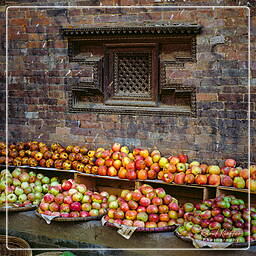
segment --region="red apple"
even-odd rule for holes
[[[146,197],[142,197],[139,202],[140,205],[146,207],[150,205],[151,201],[150,199]]]
[[[220,176],[216,174],[212,174],[208,176],[208,184],[210,185],[219,186],[220,184]]]
[[[236,163],[237,162],[233,159],[229,159],[225,160],[225,166],[230,167],[235,167]]]
[[[227,175],[221,175],[221,185],[224,186],[232,186],[233,185],[233,181],[231,177]]]
[[[181,172],[179,173],[177,173],[174,178],[174,183],[179,184],[184,184],[185,174],[186,173]]]
[[[146,212],[150,214],[153,213],[158,213],[158,207],[155,205],[149,205],[146,210],[148,211]]]

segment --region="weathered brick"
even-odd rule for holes
[[[218,97],[218,94],[216,93],[207,93],[209,94],[205,93],[198,93],[196,97],[197,97],[197,101],[217,101]]]

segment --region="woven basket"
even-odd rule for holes
[[[99,215],[99,216],[80,217],[57,217],[51,220],[53,222],[75,222],[84,221],[99,220],[101,219],[103,215]],[[43,219],[43,218],[40,213],[39,214],[36,210],[35,213],[37,217],[38,215],[38,217]]]
[[[17,212],[30,211],[35,209],[38,207],[35,205],[28,205],[30,206],[20,207],[11,207],[7,208],[8,210],[8,212]],[[0,212],[6,212],[6,207],[0,207]]]
[[[248,247],[249,244],[247,242],[243,243],[237,243],[235,242],[231,244],[226,248],[244,248]],[[191,238],[180,235],[176,230],[174,233],[176,236],[177,237],[183,241],[193,244],[193,239]],[[256,244],[256,240],[250,242],[250,246],[255,246]],[[206,247],[210,247],[211,246],[207,246],[208,242],[204,242]],[[210,245],[210,242],[209,243]]]
[[[62,252],[55,252],[51,251],[53,252],[47,252],[35,255],[38,256],[60,256],[60,255],[64,253]]]
[[[6,236],[2,235],[0,235],[0,255],[3,256],[32,256],[32,251],[29,244],[24,240],[20,238],[11,236],[8,236],[8,248],[13,248],[17,249],[21,248],[28,249],[26,250],[15,250],[17,251],[8,250],[6,247]]]
[[[153,228],[143,228],[139,227],[134,231],[137,232],[165,232],[169,231],[170,232],[174,231],[177,227],[179,225],[172,225],[170,226],[161,227]],[[107,221],[106,221],[104,225],[110,227],[117,229],[119,228],[114,224]],[[121,225],[119,226],[123,226],[125,225]]]

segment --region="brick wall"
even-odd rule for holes
[[[99,146],[108,147],[115,141],[130,145],[152,148],[157,147],[164,154],[183,152],[188,154],[191,159],[196,159],[211,163],[221,162],[224,158],[234,157],[241,163],[247,162],[248,123],[247,118],[248,111],[247,60],[247,9],[167,9],[159,8],[159,4],[154,1],[138,0],[122,0],[53,1],[49,0],[43,4],[53,5],[92,5],[96,6],[105,5],[155,5],[155,8],[127,9],[122,8],[104,9],[99,8],[89,9],[9,9],[9,137],[9,141],[40,140],[50,143],[56,141],[66,145],[71,143],[80,145],[85,144],[92,148]],[[58,33],[61,27],[75,26],[79,27],[88,26],[118,26],[132,23],[139,24],[164,21],[178,23],[197,23],[203,25],[203,31],[197,38],[197,62],[185,64],[184,70],[180,70],[178,74],[184,83],[191,83],[197,87],[197,118],[177,116],[179,117],[111,115],[89,113],[82,113],[76,114],[68,112],[67,78],[72,67],[67,58],[67,41]],[[251,138],[252,161],[256,162],[255,144],[256,110],[256,64],[255,55],[251,55],[251,102]],[[1,89],[0,93],[1,101],[0,139],[4,139],[5,120],[4,116],[5,84],[4,74],[5,56],[5,39],[1,37],[0,61],[1,69]],[[256,44],[256,27],[255,8],[251,7],[251,52],[255,52]],[[207,5],[245,5],[248,1],[213,1],[207,1]],[[204,1],[170,1],[161,5],[205,5]],[[4,6],[0,10],[0,33],[4,34],[5,17]],[[31,1],[8,1],[8,5],[29,5]],[[40,1],[33,1],[33,5],[40,4]],[[184,71],[189,76],[183,77]]]

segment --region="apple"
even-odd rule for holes
[[[148,178],[147,175],[147,171],[143,169],[139,170],[137,173],[138,179],[142,180],[146,180]],[[133,170],[132,172],[134,172]]]
[[[129,209],[128,203],[124,202],[120,205],[120,209],[124,212],[128,211]],[[138,210],[137,209],[137,211],[138,211]]]
[[[221,181],[220,176],[216,174],[210,174],[208,177],[208,184],[210,185],[219,186]]]
[[[189,184],[193,184],[195,180],[195,178],[193,174],[191,172],[190,174],[186,174],[184,180],[185,183]]]
[[[169,210],[178,211],[179,209],[179,207],[177,203],[175,202],[171,202],[171,204],[170,202],[168,206]],[[185,207],[188,208],[188,206]]]
[[[118,204],[117,200],[115,201],[111,201],[109,204],[109,208],[112,209],[117,209],[118,208]]]
[[[221,229],[221,224],[215,221],[214,221],[210,223],[209,226],[209,230],[217,230]]]
[[[24,193],[23,189],[19,187],[16,187],[14,191],[14,193],[18,196]]]
[[[117,170],[114,166],[110,166],[107,171],[107,175],[110,176],[116,176],[117,174]]]
[[[132,192],[128,192],[125,196],[124,200],[125,198],[125,201],[129,202],[128,201],[132,200]]]
[[[239,176],[243,178],[245,180],[247,180],[249,177],[249,170],[245,168],[241,170],[239,174]]]
[[[62,204],[64,199],[64,198],[63,194],[59,194],[55,196],[57,197],[54,198],[54,201],[58,204]]]
[[[235,167],[236,163],[237,162],[233,159],[226,159],[225,162],[225,166],[230,167]]]
[[[191,230],[194,225],[192,222],[186,222],[184,226],[186,230],[187,231],[191,231]]]
[[[157,153],[153,154],[155,155],[151,155],[152,159],[154,163],[159,163],[159,162],[161,158],[160,152],[159,154]],[[161,166],[161,168],[162,168],[162,167]]]
[[[43,184],[49,184],[50,182],[50,178],[46,176],[44,176],[41,180]]]
[[[78,192],[82,193],[83,194],[87,191],[87,187],[83,184],[78,184],[76,188]]]
[[[168,213],[169,209],[167,205],[161,205],[157,208],[159,209],[159,213]]]
[[[145,212],[139,212],[137,215],[137,220],[144,221],[142,222],[147,222],[148,218],[148,214]]]
[[[242,177],[235,177],[233,183],[233,185],[234,187],[242,189],[245,188],[245,184],[246,186],[245,181]]]
[[[154,213],[158,213],[158,207],[155,205],[151,205],[147,206],[146,210],[148,214]]]
[[[28,193],[27,196],[28,200],[33,201],[35,200],[35,194],[33,193]]]
[[[159,197],[154,197],[152,200],[152,204],[155,205],[157,205],[158,206],[163,204],[163,200]]]
[[[42,187],[42,191],[43,193],[47,193],[49,189],[49,184],[43,184]]]
[[[131,199],[128,203],[129,208],[133,210],[136,210],[138,206],[138,203],[132,200]]]
[[[76,218],[80,217],[80,213],[77,211],[73,211],[69,213],[69,217],[74,218]]]
[[[19,168],[15,168],[13,172],[12,173],[12,177],[17,178],[19,178],[19,176],[21,173],[21,169]]]
[[[201,227],[200,225],[196,224],[192,226],[191,231],[194,235],[195,234],[201,233],[202,228]]]
[[[184,163],[177,163],[176,167],[178,172],[185,172],[186,171],[186,167]]]
[[[164,157],[161,157],[159,160],[159,164],[160,168],[164,168],[167,163],[168,165],[168,159]],[[154,159],[152,160],[155,162]],[[154,156],[152,157],[154,158]]]
[[[171,209],[168,213],[169,218],[172,219],[177,219],[178,217],[178,213],[176,211],[172,210]]]
[[[21,182],[28,182],[30,177],[28,173],[24,172],[22,173],[18,176],[18,177]]]
[[[49,209],[49,203],[43,202],[42,201],[39,205],[39,208],[44,211],[48,211]]]
[[[158,197],[160,198],[164,198],[166,195],[166,193],[164,189],[162,188],[156,188],[155,191]]]
[[[91,206],[92,206],[93,209],[97,209],[100,210],[101,208],[101,204],[96,202],[92,202]]]
[[[196,166],[192,166],[191,169],[191,173],[194,175],[198,175],[202,173],[202,169],[198,166],[194,165]]]
[[[154,222],[146,222],[145,225],[146,228],[156,228],[157,226],[158,225]]]
[[[192,212],[194,209],[194,205],[191,203],[185,203],[183,206],[184,211],[187,213],[188,212]]]
[[[143,196],[140,200],[139,203],[141,206],[148,207],[150,205],[151,201],[149,198]]]
[[[13,185],[16,186],[16,187],[21,185],[21,183],[19,179],[15,178],[13,178]]]
[[[146,156],[148,157],[145,157],[144,161],[147,167],[151,167],[154,163],[152,157],[150,156]]]
[[[221,175],[221,185],[224,186],[232,186],[233,185],[233,181],[231,177],[227,175]]]
[[[174,178],[174,183],[179,184],[184,184],[185,174],[186,173],[181,172],[179,173],[177,173]]]
[[[135,220],[137,216],[137,212],[134,210],[128,210],[125,214],[125,218],[129,220]]]
[[[9,203],[13,203],[17,201],[17,199],[18,199],[16,194],[12,193],[10,194],[8,194],[6,198]],[[21,195],[19,195],[19,199],[21,202],[20,197]]]
[[[234,178],[239,176],[239,172],[237,168],[231,168],[228,175],[233,179],[234,179]]]
[[[132,199],[135,201],[140,201],[141,197],[142,199],[142,194],[138,189],[137,191],[133,191],[132,194]]]
[[[207,176],[202,174],[200,174],[195,177],[195,182],[200,185],[203,185],[207,184]]]
[[[171,195],[167,194],[163,197],[163,200],[164,204],[168,205],[168,204],[172,202],[172,198],[173,199]]]
[[[90,216],[89,212],[85,211],[81,211],[80,213],[80,217],[89,217]]]
[[[21,202],[23,202],[27,200],[27,195],[26,194],[22,194],[18,196],[18,200]],[[8,200],[8,195],[7,198]],[[12,195],[13,195],[13,194],[12,193]]]
[[[70,207],[71,211],[79,211],[77,212],[81,211],[81,203],[79,202],[74,202],[70,204]]]

